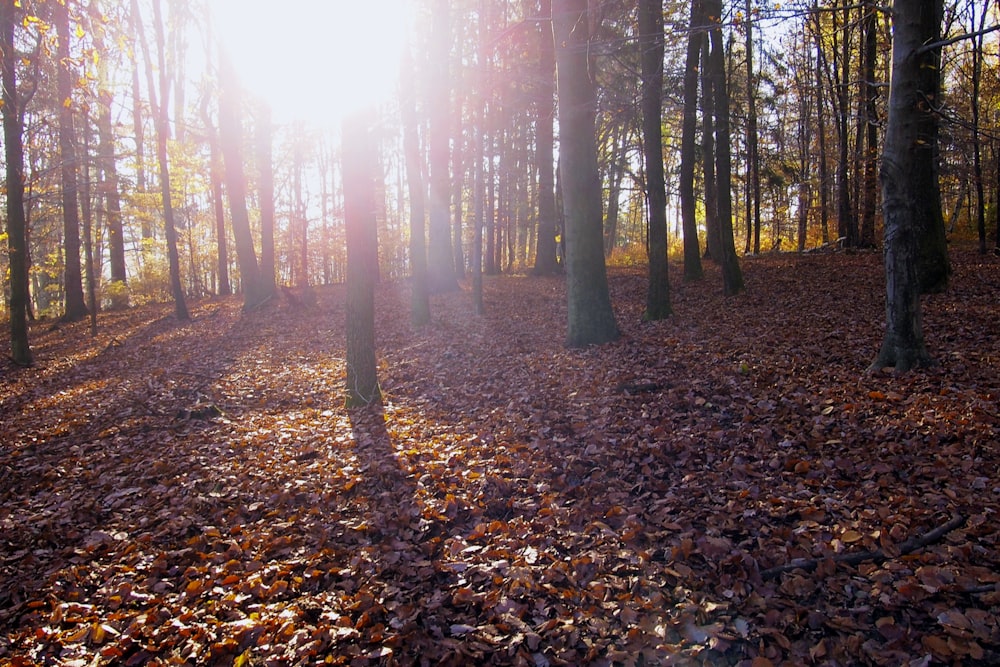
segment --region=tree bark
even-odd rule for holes
[[[70,57],[70,38],[69,10],[65,3],[56,2],[53,17],[58,37],[56,55],[58,63],[57,78],[57,88],[59,103],[59,128],[60,166],[62,193],[63,225],[65,259],[64,274],[65,308],[62,320],[67,321],[78,321],[87,316],[88,312],[83,292],[81,254],[81,247],[77,174],[77,162],[74,111],[72,102],[73,86],[76,76],[70,69],[74,61]]]
[[[407,184],[409,191],[409,244],[411,287],[410,316],[412,324],[422,326],[429,323],[431,315],[428,291],[425,207],[426,195],[422,170],[423,161],[420,148],[417,123],[414,79],[416,75],[409,52],[403,66],[400,90],[400,107],[403,136],[403,145]]]
[[[941,293],[947,289],[951,271],[939,185],[938,110],[940,103],[941,73],[941,50],[938,48],[919,52],[915,57],[922,63],[917,72],[918,91],[925,96],[917,104],[918,144],[915,148],[915,202],[919,212],[918,271],[921,294]],[[943,7],[941,0],[926,0],[919,4],[918,16],[927,44],[940,42]]]
[[[260,293],[258,297],[261,301],[276,294],[275,259],[275,208],[274,175],[272,155],[272,125],[270,108],[266,101],[260,100],[256,108],[257,114],[255,132],[255,150],[257,159],[261,232],[261,257],[259,267]]]
[[[639,42],[641,61],[643,151],[645,160],[648,232],[648,278],[647,303],[644,318],[649,321],[663,319],[672,314],[668,269],[668,241],[666,213],[666,192],[663,160],[662,113],[663,67],[664,45],[663,0],[641,0],[639,6]]]
[[[921,319],[919,266],[920,238],[934,212],[924,208],[930,198],[920,190],[937,187],[935,161],[937,137],[937,128],[933,110],[927,106],[927,100],[937,100],[938,77],[928,77],[925,73],[939,62],[939,50],[921,50],[924,44],[935,42],[940,30],[942,0],[895,0],[892,11],[893,19],[892,72],[890,83],[888,118],[880,171],[885,225],[886,325],[881,351],[872,365],[873,370],[892,365],[898,373],[931,363],[931,359],[925,347]]]
[[[758,127],[756,97],[757,89],[754,71],[753,48],[753,25],[751,0],[745,0],[745,39],[746,61],[747,95],[747,171],[750,181],[750,195],[747,199],[746,208],[748,227],[752,226],[753,236],[753,254],[760,254],[760,235],[761,229],[760,206],[761,195],[758,141]]]
[[[704,39],[704,19],[701,0],[692,0],[683,85],[683,109],[679,185],[683,233],[684,257],[684,281],[700,280],[703,276],[697,227],[695,185],[699,66],[701,46]]]
[[[151,99],[155,123],[160,180],[160,186],[164,217],[165,239],[167,244],[169,276],[171,291],[175,306],[175,317],[182,321],[190,320],[181,283],[176,227],[175,227],[167,146],[169,137],[168,108],[169,83],[164,48],[164,28],[160,0],[153,0],[154,23],[159,71],[159,103],[157,104],[151,91]],[[147,76],[152,82],[152,61],[147,59]]]
[[[538,83],[536,105],[536,158],[538,173],[538,229],[533,276],[552,275],[558,270],[556,245],[557,223],[554,164],[555,76],[555,55],[551,20],[552,4],[552,0],[540,0]]]
[[[0,2],[0,77],[3,105],[0,109],[3,122],[6,175],[6,224],[10,282],[10,326],[11,358],[18,366],[31,366],[33,362],[29,341],[28,319],[29,289],[27,227],[24,208],[23,118],[18,93],[16,76],[19,57],[14,46],[15,25],[20,23],[17,10],[12,2]]]
[[[710,55],[710,67],[715,106],[716,171],[718,198],[719,245],[725,295],[729,296],[737,294],[743,290],[743,278],[735,248],[733,228],[731,170],[730,127],[730,103],[726,78],[724,50],[722,42],[721,25],[716,18],[710,33],[711,46]],[[705,14],[710,17],[721,17],[721,0],[705,0]]]
[[[864,149],[862,156],[862,191],[860,211],[859,246],[869,248],[875,246],[875,225],[877,198],[878,128],[878,85],[875,80],[877,55],[878,10],[873,2],[866,2],[864,9],[865,14],[862,26],[864,33],[864,46],[862,62],[862,80],[861,113],[858,118],[864,129],[863,136]]]
[[[604,343],[616,339],[619,333],[611,305],[604,259],[601,220],[601,194],[597,168],[595,130],[596,97],[588,66],[589,36],[587,0],[553,0],[553,28],[556,51],[559,111],[561,180],[565,218],[568,316],[567,345],[573,347]]]
[[[375,192],[375,164],[376,146],[369,123],[373,110],[357,113],[345,118],[342,124],[344,207],[347,254],[346,342],[346,405],[349,409],[381,402],[381,392],[378,384],[375,333],[374,292],[378,267],[377,230]]]
[[[241,150],[242,125],[240,116],[239,85],[231,62],[225,54],[220,53],[220,140],[223,159],[227,194],[230,207],[230,216],[243,294],[244,311],[260,305],[268,296],[262,286],[259,267],[251,233],[246,202],[246,183]]]
[[[721,265],[722,253],[720,248],[721,236],[719,229],[718,198],[718,188],[715,164],[715,128],[714,77],[711,71],[709,43],[707,36],[703,36],[701,42],[702,121],[702,166],[704,186],[706,237],[705,257]]]
[[[445,0],[434,0],[432,11],[432,26],[428,106],[430,119],[429,142],[430,182],[430,207],[428,243],[428,286],[432,294],[458,290],[458,282],[455,275],[449,210],[450,189],[449,154],[449,114],[451,89],[449,75],[449,57],[451,42],[449,3]]]

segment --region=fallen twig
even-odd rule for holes
[[[820,563],[830,560],[836,563],[855,565],[870,561],[877,563],[881,563],[894,557],[903,556],[918,550],[941,539],[946,534],[962,526],[965,522],[965,518],[960,515],[955,515],[946,523],[922,535],[906,540],[898,545],[899,552],[897,556],[890,555],[881,549],[835,555],[828,559],[823,558],[813,559],[796,559],[784,565],[769,568],[761,571],[760,575],[765,580],[775,578],[784,573],[799,569],[809,571],[816,569]]]

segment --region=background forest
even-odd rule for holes
[[[7,300],[11,357],[0,361],[0,663],[15,665],[632,665],[994,665],[1000,663],[1000,342],[997,338],[1000,18],[993,0],[793,3],[546,0],[382,0],[365,3],[232,0],[0,0]]]
[[[208,3],[192,0],[25,2],[11,8],[13,51],[6,54],[17,80],[16,97],[4,101],[22,142],[29,315],[80,319],[91,309],[115,308],[170,298],[172,262],[179,292],[190,298],[242,289],[236,242],[246,224],[265,276],[284,286],[326,285],[345,279],[344,208],[337,109],[329,108],[330,122],[319,124],[315,108],[300,118],[268,112],[283,93],[279,81],[271,81],[272,96],[240,92],[237,78],[255,75],[220,66],[220,28]],[[670,251],[680,258],[684,242],[700,244],[685,261],[685,278],[699,276],[698,255],[719,257],[713,243],[717,214],[711,114],[697,111],[708,99],[684,73],[699,70],[699,48],[708,41],[698,21],[720,28],[728,93],[734,247],[740,254],[811,249],[837,241],[849,247],[877,247],[882,238],[877,166],[886,115],[890,38],[887,14],[875,3],[725,3],[718,18],[690,3],[665,3],[663,84],[659,95]],[[476,228],[481,230],[483,272],[554,271],[562,229],[561,184],[556,175],[559,144],[549,2],[413,2],[396,93],[379,102],[377,210],[380,276],[390,280],[410,275],[414,219],[429,207],[432,288],[445,287],[474,268]],[[948,234],[992,245],[995,236],[998,146],[998,47],[989,31],[991,2],[949,2],[944,9],[942,36],[980,33],[944,46],[941,62],[942,96],[932,102],[940,117],[941,197]],[[591,7],[587,58],[596,87],[596,148],[602,200],[604,252],[611,264],[645,263],[649,241],[642,121],[643,41],[635,3],[606,0]],[[315,68],[315,87],[328,86],[322,73],[337,63],[298,63],[295,52],[271,54],[287,68]],[[685,97],[699,125],[684,143]],[[232,227],[233,203],[247,203]],[[253,35],[264,46],[269,34]]]

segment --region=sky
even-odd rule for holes
[[[269,99],[275,122],[286,123],[301,120],[321,128],[337,126],[344,114],[390,99],[398,83],[398,68],[410,14],[408,0],[285,0],[279,4],[272,0],[213,0],[211,4],[216,32],[234,60],[244,88],[252,94]]]

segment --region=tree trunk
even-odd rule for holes
[[[649,279],[644,320],[662,320],[672,314],[669,285],[665,178],[663,160],[662,121],[663,62],[664,44],[663,0],[641,0],[638,8],[639,18],[639,42],[641,61],[643,151],[645,160],[648,227],[648,247]]]
[[[826,114],[823,96],[822,78],[824,58],[820,31],[817,26],[815,36],[817,53],[815,71],[815,93],[817,120],[818,148],[818,165],[821,233],[821,241],[824,245],[830,242],[829,221],[829,177],[826,128]]]
[[[540,0],[539,49],[536,128],[536,158],[538,173],[538,231],[533,276],[552,275],[558,270],[556,245],[557,221],[554,166],[555,72],[555,55],[551,20],[543,20],[551,17],[552,0]]]
[[[860,231],[859,246],[869,248],[875,246],[875,225],[877,198],[878,126],[878,85],[875,80],[876,74],[878,19],[878,9],[873,2],[866,2],[864,9],[865,14],[863,22],[864,38],[864,47],[862,63],[862,107],[859,121],[863,126],[864,151],[862,155],[862,192],[860,214]]]
[[[106,59],[101,59],[99,66],[99,74],[101,85],[98,95],[97,121],[99,164],[101,175],[99,196],[104,197],[107,219],[109,260],[112,287],[111,294],[111,307],[115,309],[127,308],[129,301],[126,285],[127,279],[124,236],[119,180],[115,150],[115,138],[111,115],[113,96],[109,87],[111,84]],[[94,34],[95,43],[100,53],[105,48],[103,38],[99,31]]]
[[[264,300],[276,294],[275,239],[275,209],[274,174],[272,156],[272,125],[270,108],[266,101],[260,101],[257,105],[255,144],[259,183],[259,197],[261,233],[261,257],[259,267],[259,299]],[[239,114],[235,120],[239,124]],[[244,184],[246,179],[240,179]]]
[[[58,63],[57,78],[57,87],[59,102],[59,137],[65,259],[64,274],[65,308],[62,320],[67,321],[77,321],[86,317],[88,311],[84,297],[82,279],[81,248],[77,175],[77,159],[75,143],[74,111],[72,101],[73,85],[77,75],[70,70],[74,62],[70,57],[70,31],[68,6],[58,2],[54,4],[54,20],[58,38],[56,54]]]
[[[141,194],[145,193],[147,188],[145,158],[145,140],[138,54],[139,49],[146,51],[144,56],[148,61],[149,57],[142,20],[137,0],[131,0],[129,18],[133,33],[134,45],[133,65],[131,69],[133,131],[136,150],[135,154],[136,162],[136,191]],[[141,222],[141,239],[149,239],[153,237],[153,229],[147,216],[143,214]]]
[[[611,153],[608,168],[608,174],[607,178],[608,188],[606,215],[603,228],[604,240],[604,257],[610,257],[618,242],[618,227],[620,212],[621,184],[624,176],[627,144],[626,127],[620,122],[615,128],[614,134],[611,138]]]
[[[940,31],[942,0],[895,0],[893,7],[892,71],[890,84],[888,118],[880,171],[885,225],[886,327],[882,347],[871,368],[894,366],[898,373],[930,363],[922,331],[918,258],[921,234],[935,213],[925,207],[930,198],[923,190],[936,188],[936,160],[937,127],[933,110],[928,107],[927,100],[936,100],[939,86],[937,71],[941,48],[924,50],[923,45],[936,42]],[[926,76],[933,69],[935,76]],[[935,215],[941,216],[939,206]]]
[[[411,283],[410,317],[413,324],[419,327],[428,324],[431,316],[428,289],[425,211],[426,192],[422,171],[423,162],[419,142],[417,122],[413,64],[408,53],[403,67],[400,90],[400,106],[403,136],[403,145],[407,184],[409,191],[409,244]]]
[[[730,103],[726,78],[724,51],[721,26],[716,18],[710,33],[711,42],[710,63],[715,105],[716,172],[718,191],[718,207],[721,261],[725,294],[729,296],[737,294],[743,290],[743,278],[735,248],[733,229],[731,171],[730,128]],[[710,17],[721,17],[721,0],[705,0],[705,14]]]
[[[95,274],[94,260],[93,219],[90,165],[96,162],[91,154],[90,141],[91,130],[89,115],[85,110],[82,117],[83,129],[81,134],[83,139],[82,154],[82,162],[83,168],[79,173],[80,196],[83,239],[85,288],[90,322],[90,330],[92,337],[97,335],[97,278]]]
[[[760,237],[761,229],[760,206],[761,195],[756,95],[757,91],[753,62],[753,26],[751,0],[745,0],[745,39],[747,90],[747,162],[750,191],[746,208],[748,227],[752,226],[753,234],[753,254],[760,254]]]
[[[154,113],[156,132],[161,194],[164,218],[165,238],[167,244],[169,279],[175,306],[175,315],[178,320],[187,321],[189,317],[181,281],[177,238],[172,201],[171,183],[167,150],[169,134],[168,110],[169,83],[165,53],[165,39],[160,0],[153,0],[154,22],[159,72],[159,105],[155,101],[151,92],[151,101]],[[147,76],[152,80],[152,62],[147,59]]]
[[[684,281],[700,280],[703,276],[697,227],[695,184],[699,65],[701,45],[704,38],[704,17],[701,8],[701,0],[694,0],[691,4],[691,9],[684,75],[683,92],[683,110],[679,186],[683,232],[684,254]]]
[[[202,116],[208,138],[209,156],[209,171],[215,226],[217,257],[217,265],[216,269],[218,276],[217,294],[224,296],[232,294],[232,290],[229,278],[229,261],[223,195],[223,174],[224,170],[220,153],[218,131],[213,125],[208,110],[208,97],[206,97],[202,110]]]
[[[430,211],[428,245],[428,286],[432,294],[458,290],[458,282],[455,275],[449,209],[450,190],[449,155],[449,104],[451,89],[449,77],[449,56],[451,43],[449,9],[448,0],[435,0],[433,7],[430,65],[430,78],[428,107],[430,119],[429,142],[430,182]]]
[[[702,165],[704,185],[706,231],[705,256],[720,265],[722,260],[722,252],[719,246],[721,242],[721,234],[719,230],[718,197],[718,188],[715,165],[715,128],[714,77],[711,72],[709,39],[703,35],[701,42],[702,121]],[[706,18],[706,28],[708,23]]]
[[[986,1],[980,14],[978,28],[975,22],[974,2],[969,2],[969,7],[972,12],[972,30],[979,33],[974,42],[975,46],[972,50],[973,66],[973,92],[971,101],[972,109],[972,134],[974,165],[974,183],[976,194],[976,217],[979,248],[979,252],[984,255],[987,251],[986,212],[982,160],[982,144],[980,130],[981,107],[980,98],[982,71],[985,21],[991,2]]]
[[[935,49],[920,53],[917,57],[922,66],[917,70],[917,87],[923,95],[915,114],[918,125],[918,144],[914,151],[915,202],[919,210],[918,272],[921,294],[941,293],[947,288],[951,270],[939,187],[938,112],[941,83],[941,50]],[[926,43],[932,43],[940,40],[943,11],[941,0],[925,0],[920,4],[919,18]],[[903,14],[911,15],[908,6]]]
[[[588,67],[589,38],[587,0],[553,0],[553,29],[556,48],[559,112],[561,182],[565,217],[568,317],[567,345],[574,347],[603,343],[616,339],[619,333],[611,305],[604,260],[601,221],[601,193],[597,167],[595,133],[596,98]]]
[[[381,402],[381,394],[378,382],[375,337],[374,292],[378,267],[377,230],[375,191],[375,162],[377,148],[369,125],[374,109],[345,117],[342,127],[344,207],[347,254],[346,341],[346,405],[349,409]]]
[[[246,184],[241,151],[240,91],[235,71],[227,56],[220,52],[220,98],[219,102],[220,116],[219,120],[221,149],[223,157],[227,194],[230,206],[230,216],[243,294],[244,310],[251,309],[262,303],[269,295],[263,288],[250,227],[246,201]]]
[[[15,26],[21,23],[13,2],[0,2],[0,76],[3,104],[0,108],[3,124],[6,174],[6,225],[10,288],[10,325],[11,359],[19,366],[31,366],[33,362],[29,341],[28,314],[30,296],[29,287],[27,227],[24,208],[23,118],[17,89],[16,72],[19,59],[14,40]]]

